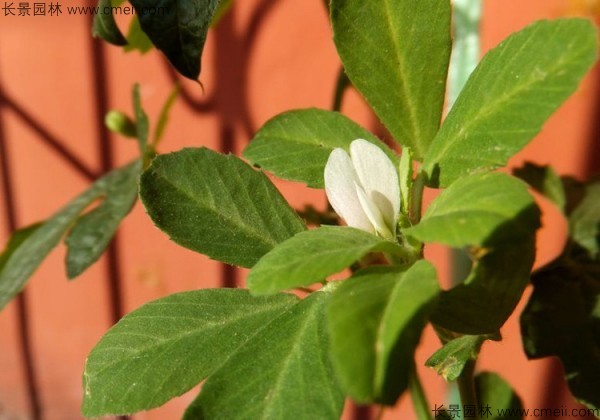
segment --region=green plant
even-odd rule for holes
[[[134,90],[135,122],[113,114],[115,128],[139,139],[142,159],[103,178],[48,222],[16,233],[0,261],[0,301],[4,304],[17,293],[51,247],[69,230],[67,270],[72,278],[96,260],[135,199],[140,170],[139,195],[152,221],[178,244],[226,263],[251,269],[245,289],[198,290],[173,295],[151,302],[127,315],[102,338],[90,355],[85,367],[83,414],[89,416],[132,413],[156,407],[207,380],[183,418],[281,418],[292,411],[297,418],[339,418],[346,396],[361,404],[391,405],[409,388],[420,419],[432,414],[415,372],[414,353],[425,325],[432,322],[443,345],[426,363],[449,381],[458,381],[463,404],[493,403],[504,409],[519,401],[504,381],[489,373],[474,378],[474,364],[485,340],[501,340],[499,329],[514,310],[531,276],[540,213],[524,182],[512,176],[495,172],[539,132],[544,122],[576,88],[597,57],[596,29],[588,20],[570,19],[538,22],[513,35],[488,53],[476,68],[441,124],[451,48],[451,6],[448,0],[351,1],[333,0],[330,7],[335,42],[349,81],[361,93],[401,148],[401,155],[340,113],[315,109],[294,110],[276,116],[260,129],[243,155],[254,167],[239,158],[198,147],[155,157],[154,142],[148,146],[148,122]],[[600,198],[597,180],[584,183],[557,176],[551,169],[528,165],[514,173],[557,204],[569,219],[571,238],[561,258],[532,274],[535,290],[522,319],[525,348],[529,357],[559,356],[565,365],[573,394],[590,408],[600,408],[596,387],[598,376],[598,324]],[[204,41],[217,1],[169,2],[185,19],[174,25],[180,33],[193,31],[193,37],[159,36],[167,21],[140,18],[141,27],[183,75],[196,79]],[[326,191],[331,204],[348,226],[307,226],[261,170]],[[441,291],[433,265],[422,257],[425,244],[434,242],[466,250],[473,263],[467,280],[449,290]],[[99,17],[97,34],[123,44],[111,16]],[[425,187],[445,189],[423,213],[421,206]],[[311,221],[339,222],[339,218],[313,209]],[[330,282],[328,277],[349,268],[347,280]],[[104,196],[103,204],[80,217],[90,202]],[[131,0],[136,9],[155,3]]]

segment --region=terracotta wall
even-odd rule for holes
[[[4,16],[0,13],[0,178],[3,190],[0,195],[0,243],[4,243],[11,230],[46,218],[87,186],[91,179],[110,167],[124,163],[136,156],[136,144],[108,134],[102,127],[102,116],[110,107],[130,111],[130,89],[134,82],[141,83],[143,101],[153,121],[177,78],[156,51],[142,57],[91,40],[89,16]],[[57,248],[34,275],[24,294],[0,313],[0,419],[80,419],[81,377],[86,355],[119,314],[126,313],[148,301],[177,291],[226,285],[243,285],[244,273],[232,270],[173,244],[152,225],[139,203],[124,223],[110,253],[74,282],[67,282],[63,264],[65,247]],[[161,152],[203,145],[223,151],[240,152],[256,129],[275,114],[292,108],[331,106],[334,83],[340,65],[331,38],[327,17],[321,0],[237,0],[234,11],[209,35],[202,78],[206,91],[204,95],[195,83],[182,81],[183,93],[174,107]],[[599,149],[592,144],[598,90],[597,77],[590,76],[572,99],[549,121],[542,134],[511,162],[514,166],[527,159],[554,165],[559,172],[582,176],[591,170],[591,158]],[[500,371],[523,396],[526,407],[548,406],[548,397],[558,406],[571,403],[555,380],[561,369],[544,361],[528,362],[521,351],[516,316],[503,328],[504,342],[485,345],[481,367]],[[485,14],[482,33],[484,50],[494,46],[507,35],[534,20],[582,11],[583,2],[564,0],[484,0]],[[548,204],[539,200],[546,212],[540,237],[538,262],[549,261],[561,248],[566,225]],[[308,202],[324,206],[324,194],[284,182],[276,182],[296,207]],[[358,95],[350,91],[342,111],[370,128],[377,129],[376,122]],[[175,419],[195,394],[190,393],[157,410],[137,415],[136,419]],[[445,385],[433,372],[423,369],[432,404],[445,401]],[[398,407],[384,417],[390,419],[410,419],[413,415],[408,398],[403,398]],[[418,353],[422,361],[439,345],[429,330]],[[439,249],[428,250],[428,255],[439,260],[440,274],[447,279],[446,251]],[[66,5],[84,5],[85,0],[62,0],[63,12]],[[349,406],[347,418],[356,416]]]

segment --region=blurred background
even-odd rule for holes
[[[210,33],[203,61],[202,90],[198,84],[179,79],[157,50],[144,55],[126,52],[91,38],[91,16],[66,14],[66,6],[96,4],[85,0],[58,0],[64,13],[52,16],[12,16],[0,9],[0,247],[14,230],[47,218],[86,187],[103,172],[137,157],[137,144],[110,134],[103,125],[104,114],[113,107],[130,113],[131,86],[139,81],[143,103],[152,121],[156,121],[160,108],[178,80],[182,84],[159,152],[163,153],[187,147],[205,146],[224,152],[240,153],[256,131],[266,120],[288,109],[311,107],[331,109],[339,65],[323,0],[236,0],[232,9]],[[104,258],[73,282],[67,282],[64,267],[65,247],[57,248],[36,272],[23,294],[0,313],[0,419],[78,420],[82,396],[81,379],[86,356],[105,331],[124,314],[153,299],[179,291],[201,288],[244,285],[245,272],[229,268],[178,246],[155,228],[138,202]],[[586,79],[576,94],[555,114],[538,137],[510,162],[513,168],[527,160],[554,166],[559,173],[584,178],[600,170],[600,74],[596,68]],[[478,368],[497,371],[514,386],[528,408],[575,406],[563,384],[561,366],[552,360],[527,361],[521,348],[517,319],[530,290],[503,329],[504,341],[485,343]],[[536,19],[575,15],[599,16],[600,0],[484,0],[481,39],[483,52]],[[554,258],[563,248],[566,223],[552,206],[539,197],[544,225],[539,233],[537,266]],[[346,95],[341,111],[385,138],[385,133],[358,94],[351,90]],[[275,181],[289,201],[298,208],[309,202],[322,209],[326,202],[323,193],[290,183]],[[197,389],[156,410],[135,415],[135,419],[176,419],[195,395]],[[431,404],[446,403],[447,387],[434,371],[423,368],[422,373]],[[449,277],[449,255],[446,249],[433,247],[427,251],[447,285]],[[384,419],[413,419],[410,399],[404,396],[393,410],[386,411]],[[440,346],[432,330],[427,330],[417,355],[421,363]],[[344,418],[369,419],[369,414],[348,404]],[[118,21],[125,26],[129,17],[122,16]]]

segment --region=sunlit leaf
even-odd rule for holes
[[[304,224],[267,177],[262,173],[253,169],[240,159],[232,155],[223,155],[205,148],[190,149],[156,157],[141,177],[140,196],[153,222],[179,244],[217,260],[245,267],[251,267],[265,254],[278,244],[305,229]]]
[[[439,127],[442,111],[451,45],[450,27],[451,11],[449,0],[371,0],[367,1],[333,0],[331,4],[331,15],[335,43],[346,72],[353,84],[362,94],[391,133],[400,144],[411,148],[419,161],[423,158]]]
[[[404,267],[382,268],[377,270],[361,272],[343,283],[335,292],[327,311],[328,326],[331,339],[331,356],[337,373],[344,389],[358,403],[380,402],[392,405],[407,386],[409,376],[413,369],[415,349],[439,291],[435,270],[427,261],[419,261],[408,270]]]
[[[387,252],[400,256],[404,253],[403,249],[394,243],[358,229],[347,227],[334,227],[327,226],[307,231],[298,234],[277,246],[260,260],[249,274],[247,281],[248,288],[255,294],[267,294],[297,287],[306,286],[325,280],[329,276],[345,269],[370,252]]]
[[[597,59],[597,40],[596,29],[592,23],[583,19],[562,19],[537,22],[509,37],[497,47],[488,52],[471,76],[434,140],[425,158],[423,169],[429,177],[429,185],[435,187],[446,187],[460,177],[477,172],[487,171],[505,165],[506,161],[537,135],[546,121],[554,112],[577,88],[582,78]]]
[[[203,384],[200,394],[185,413],[184,420],[205,419],[285,419],[292,413],[295,420],[336,420],[340,418],[344,403],[344,398],[334,374],[329,357],[327,331],[325,323],[325,308],[331,293],[326,291],[314,293],[275,319],[234,354]]]
[[[350,143],[354,140],[361,138],[369,141],[380,147],[396,165],[399,157],[368,131],[341,114],[334,112],[317,109],[304,109],[285,112],[268,121],[257,133],[254,138],[244,152],[244,156],[252,163],[261,167],[271,172],[279,178],[306,183],[309,187],[318,188],[324,188],[323,172],[328,158],[334,148],[341,148],[348,151]]]
[[[420,223],[403,231],[408,235],[425,242],[439,242],[453,247],[484,246],[492,241],[496,243],[504,236],[514,236],[534,230],[540,225],[535,220],[536,212],[531,210],[535,204],[524,183],[510,176],[500,173],[488,173],[475,175],[460,179],[437,197],[427,209]],[[510,225],[510,230],[505,228]]]
[[[94,417],[112,414],[127,414],[156,407],[192,388],[219,368],[223,363],[274,319],[296,303],[297,299],[290,295],[280,295],[260,298],[252,297],[246,291],[239,289],[217,289],[186,292],[169,296],[147,304],[127,315],[104,336],[91,352],[87,360],[84,375],[85,392],[82,411],[85,416]]]
[[[515,308],[528,282],[535,255],[535,231],[540,225],[538,209],[523,182],[502,173],[488,173],[461,178],[440,194],[428,208],[421,222],[413,228],[405,229],[405,233],[425,242],[437,242],[456,247],[467,247],[472,260],[472,269],[465,281],[451,289],[442,293],[439,303],[433,315],[433,320],[444,328],[465,334],[495,334]]]

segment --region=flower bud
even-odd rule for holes
[[[127,115],[120,111],[115,110],[111,110],[106,114],[105,119],[105,124],[109,130],[127,137],[131,137],[133,138],[137,137],[137,132],[135,124]]]

